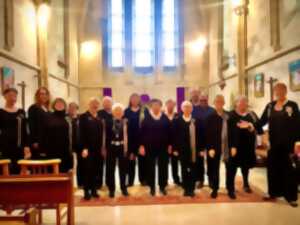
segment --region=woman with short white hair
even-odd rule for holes
[[[112,199],[115,195],[115,191],[116,187],[115,182],[115,173],[116,163],[118,160],[119,175],[120,181],[120,185],[123,196],[129,196],[127,189],[126,183],[126,179],[128,159],[129,152],[128,151],[128,128],[127,119],[123,119],[124,113],[124,106],[119,103],[115,103],[112,107],[112,113],[113,117],[112,121],[108,122],[106,125],[106,182],[108,186],[109,190],[109,195]]]
[[[204,147],[203,138],[203,134],[201,134],[199,127],[199,120],[192,118],[193,104],[189,101],[184,101],[181,105],[182,114],[176,121],[175,126],[176,134],[173,154],[179,156],[181,161],[182,171],[182,183],[184,190],[184,196],[195,197],[195,187],[197,172],[197,166],[196,161],[198,156],[204,157]]]

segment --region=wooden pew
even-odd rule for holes
[[[73,175],[72,171],[67,174],[59,174],[57,168],[60,161],[58,160],[38,161],[24,160],[20,160],[19,164],[21,165],[21,175],[15,176],[2,176],[0,180],[0,209],[3,209],[9,212],[9,210],[36,208],[41,212],[41,209],[54,209],[58,210],[57,215],[57,224],[60,224],[60,211],[59,204],[67,204],[67,225],[74,225],[74,212],[73,189]],[[46,167],[48,167],[51,166],[54,173],[48,173]],[[0,217],[0,221],[3,220],[7,221],[7,217]],[[36,174],[28,174],[28,169],[29,169]],[[40,174],[39,171],[44,171],[44,174]],[[42,223],[41,217],[38,223]],[[13,217],[9,218],[13,220]]]
[[[0,167],[2,172],[2,176],[8,176],[9,174],[9,165],[11,162],[11,160],[7,159],[3,159],[1,160],[0,161]],[[0,175],[1,177],[1,173]]]

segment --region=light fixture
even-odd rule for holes
[[[90,58],[96,55],[97,49],[98,49],[98,45],[97,41],[91,40],[86,41],[82,42],[80,47],[81,55],[82,56],[86,58]]]
[[[38,23],[41,28],[45,28],[47,27],[50,16],[50,8],[48,4],[47,3],[43,3],[38,6],[37,18],[38,16]]]
[[[188,46],[190,51],[193,54],[191,55],[197,56],[201,55],[204,51],[207,45],[207,39],[204,37],[200,37],[190,43],[189,44]]]
[[[247,0],[231,0],[232,2],[233,9],[236,15],[240,16],[246,14],[248,11],[247,4]]]

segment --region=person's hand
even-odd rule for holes
[[[172,146],[170,144],[168,147],[168,154],[171,155],[172,153]]]
[[[205,156],[205,152],[204,151],[200,151],[199,154],[200,157],[204,157]]]
[[[173,153],[174,156],[178,157],[179,155],[178,151],[174,150]]]
[[[87,158],[89,154],[88,149],[84,149],[82,152],[82,158]]]
[[[34,149],[38,149],[39,147],[39,143],[33,143],[32,146]]]
[[[300,157],[300,142],[296,142],[295,145],[294,149],[294,153],[299,157]]]
[[[142,156],[145,156],[146,152],[144,146],[140,146],[139,150],[139,154]]]
[[[214,158],[215,156],[215,150],[214,149],[210,149],[208,152],[208,154],[210,158]]]
[[[129,161],[130,159],[131,161],[135,160],[135,154],[134,153],[130,153],[129,157]]]
[[[233,147],[232,149],[231,147],[231,156],[234,157],[235,157],[237,153],[237,149]]]
[[[241,120],[241,121],[237,123],[237,127],[239,127],[241,129],[249,129],[250,123],[246,121]]]
[[[105,159],[107,155],[107,152],[105,148],[102,148],[101,151],[101,156]]]
[[[29,147],[24,147],[24,159],[30,159],[32,155],[31,156],[31,151]]]

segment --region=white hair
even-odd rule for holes
[[[221,98],[224,102],[225,100],[225,99],[223,95],[221,94],[217,94],[214,99],[215,100]]]
[[[125,108],[123,104],[119,103],[114,103],[112,107],[112,111],[115,111],[117,109],[121,109],[123,112]]]
[[[193,106],[191,102],[187,100],[186,100],[182,102],[181,107],[182,112],[184,108],[185,107],[189,106],[193,108]]]
[[[235,99],[235,101],[234,102],[236,107],[237,103],[241,101],[242,100],[246,100],[248,103],[248,97],[244,95],[238,95]]]
[[[108,96],[104,96],[102,100],[102,104],[104,101],[110,101],[112,103],[113,102],[112,97]]]
[[[95,102],[100,103],[99,99],[96,97],[91,97],[89,100],[89,104],[93,102]]]

